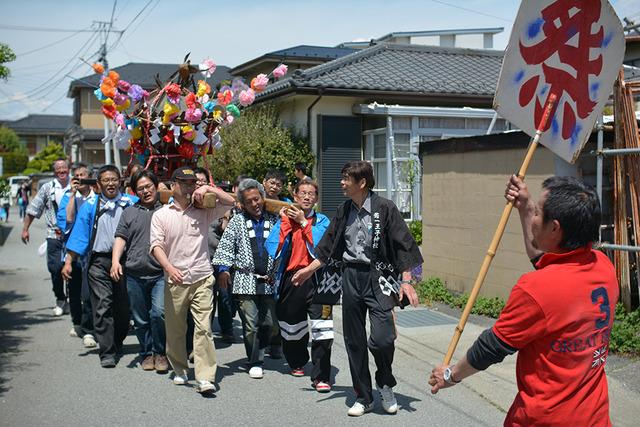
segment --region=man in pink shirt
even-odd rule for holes
[[[195,333],[193,338],[196,390],[202,394],[213,392],[217,363],[211,328],[211,317],[213,306],[213,287],[214,281],[207,241],[208,227],[225,208],[222,204],[233,205],[233,198],[217,187],[206,185],[195,190],[196,176],[190,167],[183,167],[175,170],[172,176],[173,183],[173,202],[155,212],[151,220],[150,251],[164,269],[166,280],[165,293],[166,353],[174,371],[173,384],[182,385],[187,384],[188,359],[186,348],[187,312],[191,311],[195,324]],[[197,208],[202,204],[205,193],[215,193],[218,199],[217,207],[213,209]]]

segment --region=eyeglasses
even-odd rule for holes
[[[301,197],[312,197],[316,196],[316,192],[306,192],[300,191],[295,194]]]
[[[150,183],[144,186],[138,187],[136,188],[136,192],[142,192],[146,190],[151,190],[155,187],[153,183]]]
[[[118,184],[120,181],[121,180],[117,178],[114,178],[110,179],[102,179],[101,178],[100,183],[105,185],[112,184]]]
[[[267,184],[276,187],[283,187],[283,183],[279,181],[274,180],[270,180],[265,183]]]

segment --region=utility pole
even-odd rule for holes
[[[109,34],[112,30],[113,24],[113,12],[109,22],[105,21],[95,21],[94,23],[98,26],[97,30],[103,35],[102,44],[100,50],[100,56],[98,60],[101,62],[105,69],[105,73],[109,73],[109,67],[107,57],[107,43]],[[110,141],[105,142],[105,164],[112,164],[112,154],[111,150],[113,149],[113,163],[120,171],[122,166],[120,156],[120,150]],[[104,121],[104,133],[105,139],[111,133],[111,125],[105,116]],[[115,9],[115,2],[114,4],[114,11]]]

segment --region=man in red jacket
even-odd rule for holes
[[[433,393],[456,384],[473,374],[503,360],[506,355],[518,352],[516,371],[518,392],[503,425],[553,425],[610,426],[608,390],[604,367],[608,353],[608,346],[619,290],[613,265],[603,253],[592,249],[590,244],[598,238],[601,217],[600,204],[594,190],[572,177],[550,177],[542,183],[543,190],[537,205],[531,201],[525,183],[513,176],[505,195],[519,211],[528,255],[532,258],[536,271],[524,274],[513,288],[506,305],[494,326],[484,331],[460,361],[454,365],[434,367],[429,381]]]

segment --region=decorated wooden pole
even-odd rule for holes
[[[296,205],[289,202],[273,199],[265,199],[265,210],[271,213],[278,214],[283,207],[289,207],[292,205]],[[204,195],[203,206],[205,208],[216,208],[216,195],[212,193],[208,193]],[[171,190],[158,190],[160,203],[167,204],[169,200],[173,194]],[[227,193],[235,199],[237,200],[237,196],[232,193]]]
[[[504,57],[494,100],[494,108],[501,116],[533,138],[518,174],[523,179],[538,144],[542,144],[563,160],[575,163],[609,97],[613,83],[624,58],[625,41],[621,23],[607,0],[591,0],[577,3],[558,0],[539,0],[535,1],[522,1]],[[505,229],[513,205],[509,202],[505,207],[503,213],[445,357],[444,363],[449,364],[477,296],[484,281]]]

